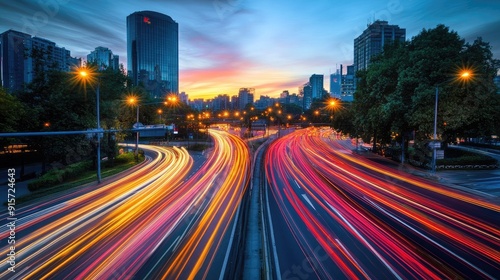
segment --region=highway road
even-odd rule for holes
[[[272,261],[276,270],[275,277],[279,279],[354,279],[358,278],[397,279],[492,279],[500,275],[500,205],[496,202],[483,197],[435,183],[368,160],[360,155],[352,153],[349,140],[341,140],[329,129],[311,129],[300,130],[278,139],[269,147],[265,161],[265,168],[268,181],[264,198]]]
[[[207,158],[197,171],[192,172],[193,160],[185,149],[140,146],[158,156],[147,158],[147,162],[126,175],[98,188],[88,188],[42,203],[38,203],[17,209],[15,225],[15,272],[9,271],[8,254],[12,249],[2,243],[1,253],[5,257],[1,264],[0,279],[143,279],[218,278],[224,276],[230,250],[232,229],[241,199],[248,184],[250,168],[250,155],[246,144],[240,139],[222,131],[210,130],[214,143],[213,148],[205,154]],[[8,224],[4,224],[0,232],[0,238],[6,241],[9,235]],[[6,221],[6,215],[1,215],[2,220]]]

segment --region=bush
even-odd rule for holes
[[[134,160],[134,153],[123,153],[119,155],[115,158],[115,165],[124,164],[130,162]]]
[[[80,162],[66,166],[64,169],[53,169],[48,172],[39,178],[29,183],[28,184],[28,190],[33,191],[53,186],[75,177],[86,171],[91,169],[91,161],[84,161]]]
[[[447,148],[445,151],[445,158],[436,160],[436,165],[497,165],[497,160],[489,156],[479,154],[472,152],[459,149]]]
[[[28,183],[28,189],[31,191],[35,191],[44,188],[50,187],[59,184],[64,181],[63,180],[61,175],[60,177],[60,174],[55,174],[55,172],[52,174],[47,173],[38,179]]]
[[[478,155],[474,155],[476,156],[466,156],[458,158],[450,158],[440,159],[436,160],[436,164],[439,165],[495,165],[497,164],[497,160],[488,156]]]

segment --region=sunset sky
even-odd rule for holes
[[[495,59],[500,57],[500,1],[474,1],[470,0],[440,1],[395,0],[349,1],[219,0],[189,0],[181,1],[161,0],[125,1],[23,0],[0,0],[0,33],[12,29],[50,40],[71,51],[72,56],[83,58],[98,46],[107,47],[120,56],[120,61],[126,68],[126,17],[135,11],[150,10],[170,15],[179,25],[179,49],[180,91],[186,92],[190,98],[210,98],[219,94],[236,95],[240,87],[255,87],[257,96],[266,95],[274,97],[284,90],[296,93],[299,86],[307,81],[311,74],[325,74],[325,89],[329,89],[328,77],[340,64],[349,65],[353,63],[353,40],[362,33],[368,23],[377,19],[386,20],[407,30],[407,40],[416,35],[424,28],[434,28],[438,24],[445,24],[470,43],[479,36],[491,44]]]

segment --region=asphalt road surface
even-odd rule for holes
[[[248,183],[250,171],[250,154],[246,145],[242,140],[222,131],[210,130],[215,145],[206,155],[205,163],[192,172],[193,160],[185,149],[140,146],[156,156],[148,157],[145,163],[124,175],[104,184],[85,188],[42,202],[16,209],[14,222],[7,220],[9,214],[2,214],[0,218],[5,222],[1,227],[0,239],[5,241],[0,250],[4,258],[0,266],[0,279],[152,279],[169,278],[176,279],[200,277],[215,278],[223,277],[227,266],[232,230],[237,210]],[[6,244],[13,231],[15,238],[15,244]],[[7,255],[12,252],[16,253],[14,257]]]
[[[399,170],[374,162],[351,152],[348,140],[341,140],[329,129],[308,129],[298,131],[277,140],[269,148],[265,161],[266,175],[268,179],[265,195],[265,206],[270,218],[268,224],[272,250],[273,263],[276,268],[276,278],[291,279],[348,279],[363,278],[386,279],[490,279],[500,276],[500,205],[492,200],[404,173]]]

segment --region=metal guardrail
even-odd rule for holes
[[[26,137],[43,136],[64,135],[91,134],[101,133],[120,132],[130,131],[128,132],[143,132],[149,130],[147,129],[156,130],[160,128],[133,128],[131,129],[110,129],[106,130],[102,129],[99,130],[95,129],[86,130],[70,131],[55,131],[33,132],[14,132],[0,133],[0,138],[5,137]]]

